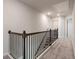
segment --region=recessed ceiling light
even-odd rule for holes
[[[51,12],[48,12],[47,15],[51,15]]]

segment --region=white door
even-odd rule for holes
[[[72,29],[73,31],[72,26],[72,19],[70,19],[72,18],[68,19],[68,38],[71,38],[72,34]]]

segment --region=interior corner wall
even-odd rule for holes
[[[68,32],[67,25],[68,27],[67,22],[67,17],[65,17],[65,39],[69,38],[68,37]]]
[[[4,0],[3,3],[3,52],[4,56],[5,54],[10,52],[9,49],[10,48],[9,45],[9,37],[8,30],[10,30],[14,32],[21,32],[22,33],[24,29],[26,32],[26,33],[31,32],[43,31],[48,29],[49,27],[49,19],[47,17],[36,10],[27,5],[22,2],[21,2],[18,0]]]

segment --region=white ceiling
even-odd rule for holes
[[[52,16],[56,16],[58,13],[62,15],[69,15],[67,14],[71,13],[74,1],[75,0],[20,0],[32,7],[42,12],[43,13],[51,12],[52,14]]]

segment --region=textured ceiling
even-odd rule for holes
[[[58,12],[59,13],[62,15],[66,15],[69,14],[72,9],[74,1],[75,0],[19,0],[22,1],[32,7],[42,12],[42,13],[51,12],[52,14],[52,16],[56,16]]]

